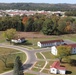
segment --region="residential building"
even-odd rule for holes
[[[66,74],[66,68],[65,67],[61,67],[60,64],[60,62],[59,61],[55,61],[50,67],[50,73],[57,74]]]
[[[64,41],[62,40],[52,40],[50,41],[41,41],[37,42],[37,46],[42,47],[47,47],[52,46],[56,46],[64,44]]]
[[[20,38],[15,38],[11,40],[11,42],[16,43],[22,43],[26,40],[25,39],[24,37]]]
[[[76,44],[69,44],[64,46],[70,46],[71,48],[71,52],[70,53],[72,54],[76,54]],[[57,46],[52,46],[51,49],[51,53],[54,55],[58,55],[56,54],[58,53]]]

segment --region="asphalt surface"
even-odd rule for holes
[[[25,48],[17,46],[11,45],[4,45],[0,44],[0,47],[10,48],[22,51],[25,53],[26,53],[27,57],[27,59],[24,63],[23,65],[24,69],[24,71],[26,71],[30,70],[30,69],[37,60],[36,55],[35,57],[35,53],[39,52],[50,51],[50,48],[45,48],[37,50],[29,50]],[[1,74],[0,75],[13,75],[13,71],[8,71],[10,72],[6,72]]]
[[[33,65],[38,59],[36,58],[35,53],[47,51],[50,51],[51,49],[49,47],[35,50],[29,50],[26,48],[21,47],[12,45],[4,45],[0,44],[0,47],[10,48],[22,51],[25,53],[26,53],[27,57],[27,59],[24,63],[23,65],[24,69],[24,71],[26,71],[34,74],[35,73],[36,74],[45,75],[47,74],[37,72],[29,71],[30,69]],[[13,75],[13,70],[11,71],[0,74],[1,75]],[[74,42],[70,40],[67,40],[66,38],[65,43],[70,44],[76,43],[76,42]],[[48,73],[48,75],[49,75],[49,74]]]

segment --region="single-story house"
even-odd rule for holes
[[[26,40],[25,39],[24,37],[20,38],[15,38],[11,40],[11,42],[16,43],[22,43]]]
[[[55,61],[50,67],[50,73],[57,74],[66,74],[66,68],[65,67],[61,67],[60,64],[60,62],[59,61]]]
[[[76,54],[76,44],[69,44],[64,46],[70,46],[71,48],[71,52],[69,53],[74,54]],[[52,46],[51,48],[51,52],[53,55],[57,55],[58,49],[57,51],[57,46]]]
[[[62,40],[53,40],[49,41],[41,41],[37,42],[37,46],[41,47],[45,47],[56,46],[64,44],[64,41]]]
[[[71,54],[76,54],[76,44],[69,44],[65,46],[71,46]]]

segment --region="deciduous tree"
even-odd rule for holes
[[[7,29],[7,30],[3,32],[3,36],[11,42],[11,39],[15,37],[16,35],[16,29],[10,28],[12,29]]]
[[[56,57],[57,57],[61,60],[59,61],[62,62],[62,59],[65,58],[69,55],[70,55],[71,49],[71,47],[69,46],[57,46],[58,53]]]

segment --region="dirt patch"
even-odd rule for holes
[[[31,38],[42,38],[45,37],[43,38],[51,37],[52,37],[52,36],[41,34],[43,33],[35,32],[18,32],[18,34],[20,37]]]

